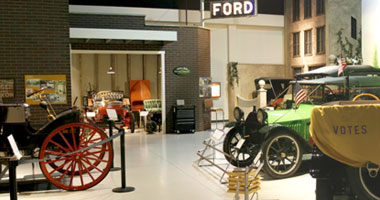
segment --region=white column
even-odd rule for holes
[[[266,100],[267,102],[267,90],[264,89],[265,83],[265,81],[264,80],[260,80],[259,83],[260,89],[258,91],[258,108],[261,108],[266,107],[267,103]]]

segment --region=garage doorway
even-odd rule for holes
[[[150,87],[151,99],[161,99],[162,121],[162,133],[166,133],[165,126],[166,128],[165,95],[165,51],[130,51],[76,50],[71,50],[71,74],[72,96],[72,103],[77,96],[78,98],[76,105],[82,107],[83,107],[83,96],[87,96],[90,91],[122,91],[125,97],[130,97],[129,84],[130,80],[148,80],[150,83]],[[114,74],[106,73],[111,70],[111,67]]]

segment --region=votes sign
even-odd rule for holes
[[[238,1],[230,1],[226,2],[226,1],[215,2],[211,2],[211,18],[235,17],[251,15],[256,15],[257,13],[257,0],[242,0]]]

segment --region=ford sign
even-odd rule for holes
[[[211,18],[216,18],[235,17],[246,16],[253,15],[257,15],[257,0],[242,0],[238,1],[227,1],[211,2]]]

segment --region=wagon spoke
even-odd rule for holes
[[[69,160],[72,158],[68,157],[64,157],[62,158],[51,160],[46,161],[44,162],[48,164],[52,163],[65,160]]]
[[[52,143],[66,152],[70,152],[71,151],[66,148],[62,146],[58,143],[54,141],[51,139],[50,142]]]
[[[71,175],[70,182],[69,186],[72,186],[73,181],[75,173],[76,163],[77,162],[73,161],[73,166],[71,171]]]
[[[72,160],[66,160],[63,164],[55,168],[53,168],[55,169],[48,173],[51,175],[58,170],[63,169],[61,168],[65,168],[64,167],[67,163],[71,161]]]
[[[90,172],[87,167],[84,166],[84,164],[82,164],[84,168],[92,180],[93,182],[95,180],[91,173]],[[81,161],[78,162],[83,163]]]
[[[85,146],[89,145],[88,144],[94,136],[96,132],[95,132],[93,129],[89,135],[92,134],[89,139],[85,142]]]
[[[96,151],[92,152],[86,151],[82,153],[86,153],[82,155],[85,155],[83,156],[96,154],[99,153],[106,152],[109,150],[105,149],[100,150],[102,151]]]
[[[48,150],[44,151],[48,154],[56,155],[61,156],[62,155],[66,155],[64,153],[55,151]]]
[[[73,161],[69,164],[71,165],[66,169],[58,180],[58,182],[61,182],[64,177],[68,172],[71,167],[72,169],[72,165]]]
[[[62,138],[71,151],[75,151],[74,150],[70,144],[64,136],[60,130],[59,133],[59,134]]]
[[[77,147],[76,142],[75,135],[73,127],[71,127],[71,131],[73,142],[74,150],[77,150],[78,146]]]
[[[98,161],[103,162],[108,162],[108,160],[103,160],[90,157],[85,157],[86,159]]]
[[[80,160],[78,160],[77,164],[78,162],[79,173],[81,184],[84,185],[84,183],[82,173],[82,165]]]
[[[88,159],[89,158],[85,158],[85,159],[82,160],[87,163],[89,165],[95,169],[96,169],[100,172],[102,173],[104,172],[97,167],[92,164]]]
[[[92,143],[96,141],[99,141],[100,140],[101,142],[102,138],[98,138],[90,141],[87,142],[90,143],[91,142]]]

